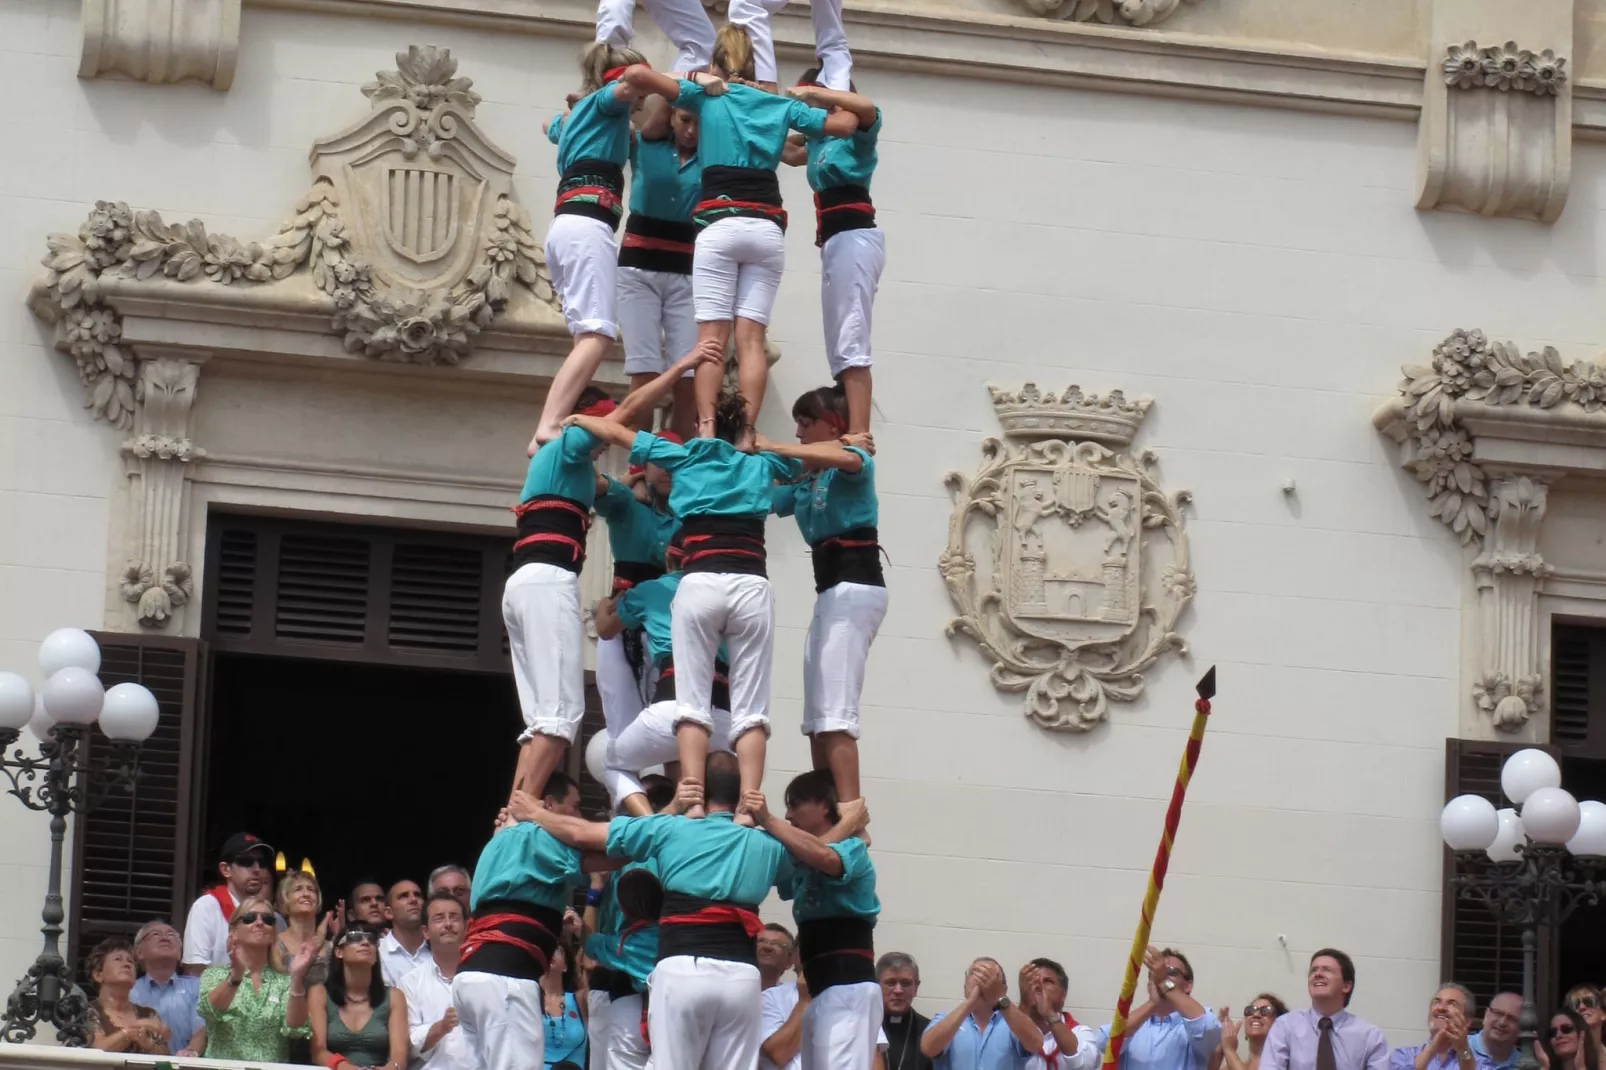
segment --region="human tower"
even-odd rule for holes
[[[839,0],[811,4],[819,64],[781,94],[768,16],[786,0],[732,0],[729,23],[716,32],[700,0],[646,0],[647,10],[679,50],[670,75],[653,70],[631,46],[633,0],[601,0],[596,39],[581,55],[582,86],[547,127],[561,173],[545,255],[574,345],[552,384],[533,439],[503,607],[524,723],[510,807],[476,868],[472,919],[452,997],[467,1039],[486,1070],[542,1066],[541,976],[558,941],[564,908],[590,872],[618,872],[589,893],[587,955],[593,962],[593,1066],[627,1070],[751,1070],[760,1053],[756,907],[773,887],[793,901],[808,992],[801,1049],[804,1070],[870,1070],[882,1018],[871,931],[879,910],[859,782],[859,700],[869,648],[885,614],[871,430],[871,305],[885,260],[869,192],[882,116],[854,87]],[[775,171],[780,163],[805,167],[815,198],[824,338],[833,381],[794,402],[798,444],[770,443],[753,429],[767,387],[766,330],[784,267],[785,212]],[[766,572],[765,520],[793,515],[811,548],[817,596],[804,654],[804,730],[814,766],[788,786],[786,821],[769,812],[761,791],[768,736],[775,596]],[[619,818],[594,824],[542,804],[543,787],[576,737],[585,706],[580,575],[593,514],[605,519],[614,563],[612,594],[595,608],[596,676],[607,725],[606,784]],[[622,341],[632,391],[618,406],[590,383],[612,343]],[[630,450],[631,476],[622,482],[597,473],[593,463],[610,444]],[[735,344],[736,387],[726,385],[726,352]],[[660,785],[642,772],[662,763],[673,775]],[[665,427],[651,428],[662,403],[672,403]]]

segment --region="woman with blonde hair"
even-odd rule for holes
[[[276,931],[277,917],[271,903],[263,897],[247,897],[240,902],[229,920],[228,951],[229,965],[209,967],[200,977],[198,1008],[208,1030],[205,1057],[235,1061],[278,1063],[287,1061],[289,1039],[308,1036],[307,977],[316,950],[311,942],[304,942],[287,965],[279,950]]]
[[[294,870],[281,878],[276,888],[275,905],[278,913],[286,919],[287,927],[278,935],[278,948],[283,960],[290,961],[305,943],[312,942],[314,949],[314,959],[308,975],[308,984],[323,984],[327,978],[332,947],[331,932],[335,925],[335,913],[329,910],[320,920],[318,915],[322,908],[321,889],[315,877],[309,873]]]
[[[559,435],[561,421],[572,411],[619,332],[617,322],[617,276],[614,234],[623,214],[624,166],[630,156],[631,106],[640,93],[620,76],[629,68],[646,62],[639,52],[599,41],[587,47],[581,56],[582,86],[578,98],[567,113],[548,121],[543,130],[557,147],[557,164],[560,176],[553,220],[547,232],[544,256],[574,344],[550,386],[529,454]]]
[[[640,92],[662,95],[699,118],[698,157],[702,166],[701,185],[693,222],[698,227],[693,264],[693,294],[700,341],[713,341],[725,348],[734,332],[739,393],[747,400],[747,424],[755,423],[767,385],[766,331],[785,265],[784,234],[787,219],[776,173],[790,131],[810,136],[850,137],[858,128],[858,119],[848,110],[833,114],[741,83],[754,77],[752,42],[741,28],[727,24],[718,30],[710,73],[696,73],[679,82],[643,66],[627,69],[623,78]],[[712,364],[698,368],[695,383],[699,437],[714,434],[715,409],[724,383],[724,367]]]

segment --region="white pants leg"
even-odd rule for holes
[[[833,986],[826,989],[813,999],[803,1012],[799,1054],[803,1070],[869,1070],[879,1043],[883,1013],[880,986],[874,982],[862,982],[857,984]]]
[[[746,29],[752,43],[756,80],[760,82],[778,82],[778,75],[773,36],[770,24],[770,15],[786,6],[787,0],[731,0],[728,11],[728,22]]]
[[[584,714],[583,622],[581,617],[578,575],[554,565],[534,561],[521,566],[505,583],[502,611],[510,642],[515,682],[526,727],[520,738],[521,743],[539,733],[573,742]]]
[[[692,276],[621,266],[618,270],[618,316],[625,352],[624,370],[628,375],[661,373],[697,346],[697,326],[692,294]]]
[[[784,232],[771,220],[748,217],[732,217],[717,220],[702,230],[695,242],[693,277],[695,317],[698,322],[724,322],[739,317],[768,325],[784,269],[785,257]]]
[[[714,730],[711,698],[715,659],[720,642],[726,643],[730,657],[731,741],[754,727],[769,731],[770,672],[773,649],[774,598],[772,585],[766,577],[731,573],[690,573],[682,579],[672,604],[672,646],[674,651],[677,695],[676,721],[690,721]]]
[[[888,609],[887,588],[844,582],[819,593],[806,640],[804,659],[804,700],[803,733],[811,735],[823,732],[844,732],[859,739],[859,705],[869,650]]]
[[[547,233],[545,253],[552,283],[561,299],[566,323],[571,334],[597,333],[615,339],[620,335],[617,324],[617,255],[613,230],[609,225],[591,217],[565,213],[554,217]]]
[[[645,704],[643,683],[637,676],[627,657],[623,637],[616,636],[606,639],[598,639],[596,646],[595,680],[603,710],[608,735],[610,739],[616,738],[640,712]],[[644,663],[643,673],[648,673],[648,666]]]
[[[658,961],[650,979],[649,1026],[654,1070],[752,1070],[756,1065],[761,1042],[760,996],[761,983],[757,969],[753,965],[691,956],[672,956]]]
[[[811,14],[816,44],[816,54],[821,67],[821,84],[838,91],[847,91],[850,85],[852,61],[843,24],[840,0],[811,0]],[[746,29],[753,44],[756,81],[779,81],[770,15],[786,6],[787,0],[731,0],[728,17],[730,22]]]
[[[643,791],[639,778],[641,769],[678,760],[678,747],[675,730],[680,721],[678,704],[671,700],[656,703],[644,710],[615,738],[611,738],[607,753],[605,775],[614,807],[631,794]],[[731,750],[731,713],[715,707],[711,712],[710,752]]]
[[[643,5],[662,31],[677,48],[677,55],[669,71],[682,74],[707,66],[710,61],[715,40],[715,29],[701,0],[643,0]]]
[[[590,989],[587,996],[587,1038],[589,1052],[597,1053],[591,1058],[595,1067],[602,1068],[607,1067],[602,1054],[605,1050],[607,1038],[607,1012],[612,1000],[606,992]]]
[[[864,228],[839,232],[827,240],[821,251],[821,298],[826,352],[832,377],[837,378],[847,368],[872,366],[871,332],[873,304],[886,259],[883,231],[878,228]]]
[[[478,1070],[529,1070],[544,1064],[543,1007],[539,982],[476,972],[458,973],[452,980],[452,1002],[470,1052],[474,1055]]]
[[[599,1042],[593,1042],[592,1070],[644,1070],[651,1054],[641,1033],[642,996],[631,995],[610,1002],[603,1012],[603,1039]]]
[[[766,577],[744,575],[729,576],[729,613],[725,638],[730,659],[731,737],[733,742],[750,729],[759,728],[768,736],[770,725],[768,713],[775,613],[773,587]]]
[[[599,0],[596,21],[595,41],[606,43],[615,48],[629,48],[634,40],[633,19],[635,0]]]

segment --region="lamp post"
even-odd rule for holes
[[[1,1037],[12,1044],[31,1040],[40,1024],[49,1023],[57,1029],[57,1040],[72,1047],[88,1043],[87,1001],[60,949],[64,912],[61,893],[63,846],[68,814],[88,812],[113,790],[131,791],[138,774],[138,748],[155,730],[160,714],[156,698],[139,684],[123,683],[105,691],[98,677],[100,650],[92,637],[78,629],[63,629],[49,635],[40,648],[40,667],[46,681],[36,697],[26,679],[14,673],[0,673],[0,770],[11,783],[9,792],[30,809],[50,814],[51,851],[47,890],[42,911],[44,948],[7,1000]],[[25,726],[39,739],[39,754],[31,757],[19,746],[8,759],[3,752],[17,742]],[[83,749],[97,720],[111,746],[90,752]]]
[[[1460,898],[1482,902],[1500,922],[1521,929],[1523,954],[1522,1007],[1519,1022],[1517,1070],[1538,1070],[1533,1048],[1538,1028],[1535,998],[1536,937],[1540,926],[1558,928],[1581,903],[1595,904],[1606,891],[1606,879],[1596,875],[1606,866],[1606,803],[1591,801],[1580,803],[1561,787],[1561,771],[1554,758],[1542,750],[1528,749],[1511,754],[1501,770],[1502,793],[1518,807],[1499,809],[1480,795],[1460,795],[1445,805],[1440,821],[1443,840],[1455,854],[1458,872],[1450,879]]]

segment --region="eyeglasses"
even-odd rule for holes
[[[1259,1017],[1276,1018],[1276,1012],[1274,1008],[1268,1005],[1253,1005],[1245,1007],[1243,1013],[1244,1017]]]
[[[917,982],[911,979],[895,978],[890,978],[880,981],[881,985],[886,988],[897,989],[909,988],[910,989],[917,987]]]
[[[377,935],[366,930],[354,929],[347,931],[338,942],[343,946],[354,943],[363,943],[378,944],[378,939]]]
[[[1575,1010],[1596,1009],[1598,1005],[1597,999],[1592,996],[1582,996],[1575,1000],[1572,1005]]]
[[[259,923],[271,927],[276,926],[277,919],[275,914],[271,912],[248,911],[239,915],[238,923],[242,925],[250,925]]]
[[[267,869],[267,862],[259,855],[243,855],[235,858],[231,861],[231,865],[237,868],[247,869],[254,868]]]
[[[1169,978],[1175,977],[1178,978],[1185,978],[1185,973],[1181,968],[1175,967],[1168,967],[1165,971],[1165,976]]]
[[[756,948],[783,953],[789,953],[792,949],[789,943],[782,941],[767,941],[761,940],[756,942]]]
[[[1549,1030],[1549,1037],[1554,1038],[1560,1036],[1565,1036],[1574,1034],[1576,1030],[1574,1026],[1570,1024],[1562,1024],[1564,1025],[1554,1026]]]

